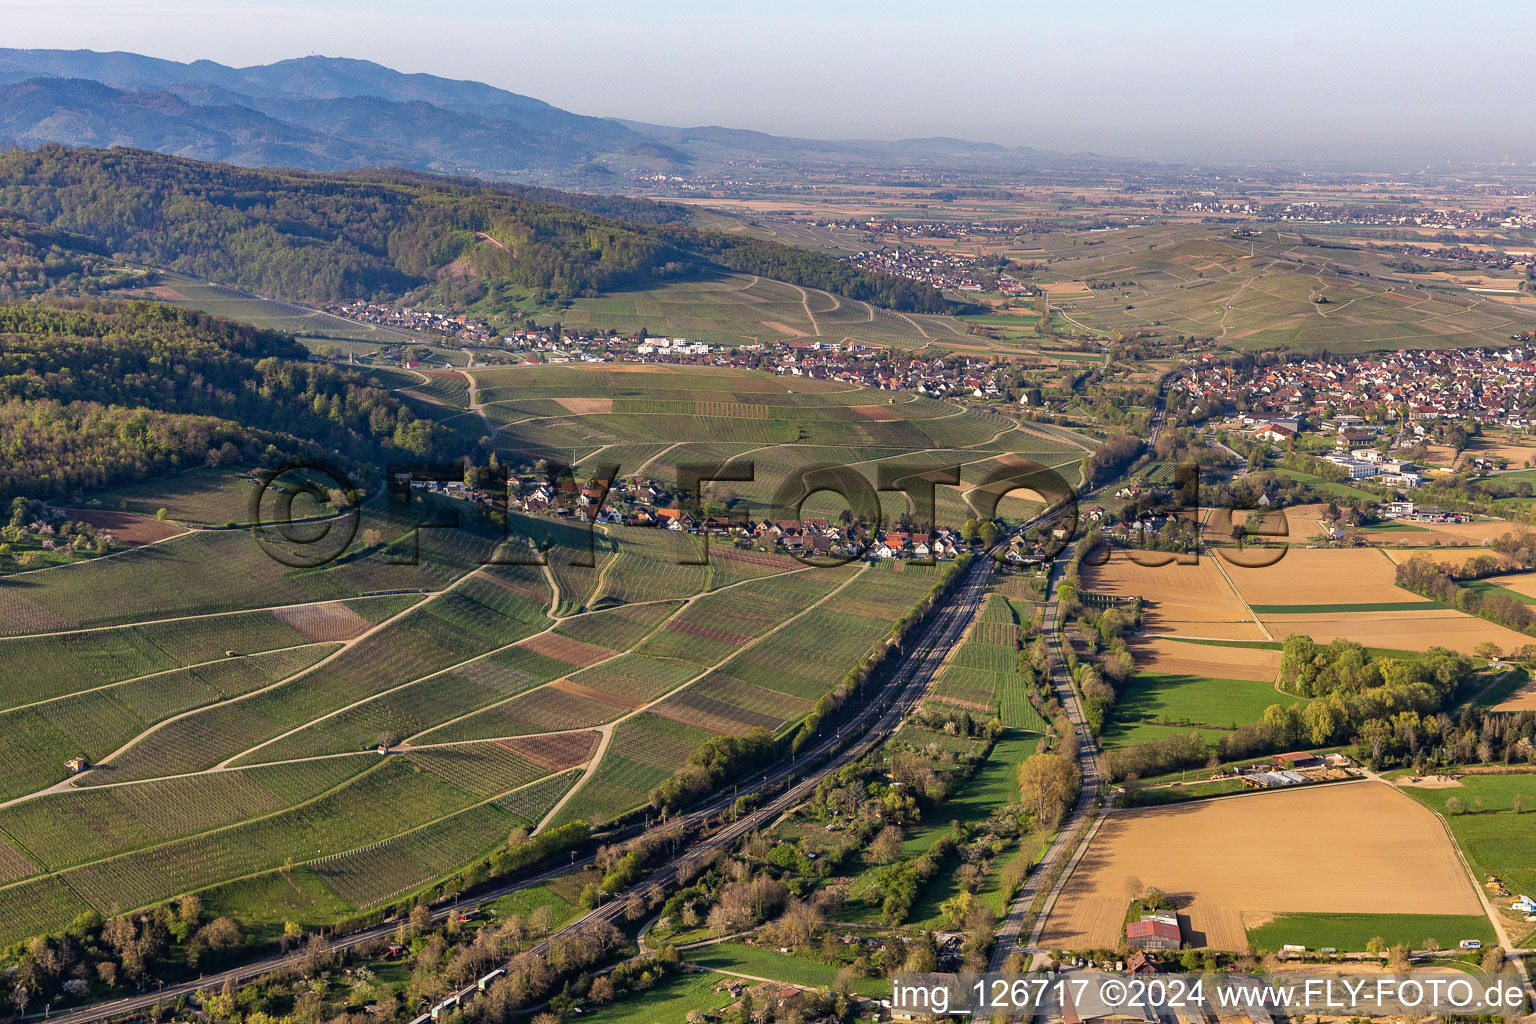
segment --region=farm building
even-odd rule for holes
[[[1276,766],[1282,769],[1298,769],[1318,767],[1323,764],[1322,760],[1311,752],[1304,751],[1273,755],[1273,761]]]
[[[1142,915],[1140,921],[1130,922],[1126,925],[1126,937],[1129,945],[1134,949],[1151,950],[1179,950],[1182,940],[1182,934],[1176,915],[1159,913]]]

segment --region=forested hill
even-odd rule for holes
[[[210,463],[237,462],[254,465],[294,456],[330,453],[370,462],[387,455],[426,457],[443,441],[440,427],[415,417],[395,397],[358,374],[306,360],[307,351],[287,337],[160,303],[87,301],[69,303],[0,305],[0,452],[0,497],[62,498]]]
[[[62,231],[30,221],[10,210],[0,209],[0,301],[11,301],[55,293],[87,295],[143,283],[147,275],[114,266],[109,248],[99,240]]]
[[[757,240],[672,226],[676,213],[666,209],[642,224],[632,202],[573,197],[570,202],[620,214],[614,216],[544,201],[562,194],[540,190],[527,194],[400,173],[328,175],[237,168],[128,149],[92,150],[51,146],[0,154],[0,206],[55,229],[87,235],[137,260],[269,295],[310,302],[362,298],[436,302],[452,307],[504,297],[510,307],[518,292],[531,290],[546,300],[593,296],[628,285],[684,275],[713,266],[764,274],[907,311],[943,311],[948,305],[937,290],[894,277],[857,271],[821,253]]]

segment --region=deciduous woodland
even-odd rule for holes
[[[257,292],[308,301],[406,296],[411,301],[447,298],[462,305],[511,288],[531,291],[550,299],[568,299],[721,267],[768,276],[910,311],[938,312],[950,306],[937,290],[905,279],[853,269],[825,254],[766,241],[643,223],[531,199],[492,186],[466,186],[415,176],[349,174],[344,177],[243,169],[132,150],[78,150],[50,146],[0,155],[0,208],[9,208],[48,227],[80,233],[144,262]],[[608,201],[583,204],[634,218],[634,204]]]

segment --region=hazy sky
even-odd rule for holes
[[[893,138],[944,135],[1046,148],[1170,159],[1278,158],[1428,161],[1448,158],[1536,160],[1536,116],[1530,86],[1530,43],[1536,36],[1536,2],[1455,2],[1168,2],[844,2],[701,3],[690,0],[530,3],[304,0],[0,0],[0,46],[119,49],[185,61],[201,58],[242,66],[315,53],[371,59],[400,70],[479,80],[584,113],[683,125],[717,124],[816,137]]]

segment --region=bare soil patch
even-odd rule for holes
[[[1114,947],[1120,940],[1130,878],[1166,891],[1177,903],[1193,945],[1240,950],[1247,946],[1245,922],[1284,913],[1409,913],[1482,915],[1482,907],[1445,832],[1433,813],[1388,785],[1366,782],[1280,791],[1152,809],[1113,812],[1104,823],[1062,893],[1045,927],[1042,943],[1048,948]],[[1328,837],[1322,849],[1310,854],[1295,845],[1297,823],[1310,835]]]
[[[1518,524],[1502,519],[1492,519],[1470,522],[1472,523],[1437,524],[1432,527],[1434,531],[1452,536],[1463,542],[1478,544],[1499,539],[1507,534],[1517,533],[1526,528]]]
[[[1493,711],[1527,711],[1536,710],[1536,678],[1520,689],[1511,694],[1498,704],[1493,707]]]
[[[1395,780],[1398,785],[1406,787],[1432,789],[1460,788],[1463,784],[1457,779],[1451,776],[1433,775],[1424,777],[1412,776],[1405,776]]]
[[[95,509],[67,509],[66,516],[70,519],[83,522],[112,534],[115,539],[128,546],[135,547],[167,539],[188,532],[182,527],[153,518],[115,510]]]
[[[558,771],[588,762],[597,746],[601,735],[595,730],[546,736],[509,739],[497,741],[497,745],[551,771]]]
[[[1292,547],[1275,565],[1250,568],[1228,565],[1226,571],[1244,598],[1253,605],[1376,604],[1386,602],[1411,602],[1423,599],[1395,586],[1395,565],[1379,551],[1370,548],[1312,549]]]
[[[550,684],[552,688],[596,703],[609,705],[627,710],[636,710],[644,706],[645,701],[606,690],[601,690],[564,678]]]
[[[858,413],[864,418],[872,421],[885,422],[894,421],[901,418],[891,407],[879,405],[863,405],[850,407],[853,411]]]
[[[1172,633],[1206,638],[1262,641],[1268,638],[1209,556],[1193,564],[1170,564],[1151,568],[1136,563],[1123,551],[1116,551],[1103,566],[1082,566],[1083,586],[1090,591],[1118,596],[1140,596],[1144,601],[1144,628],[1151,633]],[[1148,561],[1160,555],[1154,552],[1139,553]]]
[[[371,624],[342,602],[275,609],[272,614],[278,619],[296,630],[314,642],[332,642],[349,640],[366,631]]]
[[[604,414],[611,414],[613,410],[613,400],[609,398],[579,398],[566,397],[554,399],[557,403],[570,412],[579,415]]]
[[[551,632],[530,638],[519,645],[526,650],[569,664],[586,667],[615,656],[615,651]]]
[[[1491,641],[1507,653],[1531,642],[1531,638],[1484,619],[1449,609],[1413,610],[1264,616],[1263,621],[1278,640],[1294,633],[1306,634],[1321,644],[1343,637],[1369,647],[1422,651],[1434,646],[1444,647],[1470,654],[1482,641]]]
[[[1536,573],[1515,573],[1487,578],[1487,582],[1525,596],[1536,598]]]
[[[1156,637],[1134,638],[1128,645],[1139,670],[1158,674],[1195,676],[1220,679],[1237,679],[1272,682],[1277,676],[1281,658],[1281,651],[1255,648],[1225,647],[1190,643]]]

